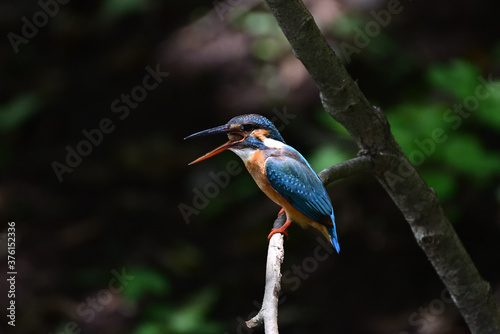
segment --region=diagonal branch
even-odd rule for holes
[[[363,154],[370,156],[377,168],[372,172],[399,208],[410,226],[419,245],[446,286],[473,334],[491,334],[500,332],[500,312],[492,294],[490,284],[483,280],[447,218],[433,189],[427,186],[401,150],[391,133],[389,124],[384,114],[377,108],[371,106],[364,95],[349,75],[339,59],[332,50],[319,30],[308,10],[300,0],[266,0],[271,11],[291,45],[296,56],[303,64],[319,88],[322,103],[328,113],[346,128]]]

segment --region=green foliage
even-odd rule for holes
[[[357,16],[349,14],[345,14],[340,16],[336,19],[332,21],[331,29],[331,33],[338,36],[343,37],[348,37],[354,35],[354,28],[359,27],[363,27],[366,21]]]
[[[164,295],[169,292],[170,288],[170,283],[166,277],[160,273],[151,269],[147,268],[131,268],[130,270],[135,277],[127,286],[123,292],[123,296],[128,299],[135,301],[145,297],[149,293],[155,295]]]
[[[408,155],[419,147],[414,142],[430,137],[432,130],[438,128],[444,128],[446,129],[450,126],[443,122],[442,118],[445,108],[439,105],[427,103],[418,104],[411,102],[405,102],[387,110],[387,115],[391,128],[393,134],[403,150]]]
[[[136,328],[132,334],[162,334],[166,333],[179,334],[193,334],[197,333],[204,334],[214,334],[222,332],[222,326],[218,323],[207,319],[208,315],[216,300],[217,294],[213,288],[207,288],[200,291],[187,300],[183,305],[159,304],[153,304],[148,306],[146,310],[146,318]]]
[[[480,74],[479,70],[472,64],[463,60],[459,60],[457,59],[448,64],[438,64],[429,67],[426,74],[427,79],[432,88],[439,89],[450,92],[458,99],[462,99],[473,94],[478,83],[477,78]]]
[[[279,59],[290,50],[290,46],[272,14],[265,12],[259,12],[249,11],[234,19],[233,23],[235,27],[244,31],[255,38],[252,47],[252,53],[254,57],[265,62],[270,62]]]
[[[432,66],[428,69],[426,77],[428,82],[433,89],[440,90],[450,93],[459,103],[463,103],[466,99],[477,100],[479,104],[477,110],[470,111],[477,116],[477,120],[489,127],[496,129],[500,129],[500,93],[500,82],[489,82],[489,75],[481,76],[480,70],[472,64],[463,60],[455,60],[448,64],[441,64]],[[477,89],[483,95],[487,98],[477,98]],[[484,86],[483,82],[488,82]]]
[[[280,40],[274,37],[262,37],[264,38],[257,39],[254,43],[252,48],[252,52],[255,57],[261,60],[269,62],[278,59],[283,55],[284,51],[289,50],[283,47],[286,45]]]
[[[327,114],[323,108],[319,109],[318,109],[315,115],[318,122],[320,124],[328,128],[344,138],[350,138],[350,136],[347,130],[340,123],[336,121],[328,114]]]
[[[183,305],[172,312],[167,316],[166,321],[172,330],[177,333],[216,333],[220,331],[220,326],[212,322],[206,320],[206,317],[214,303],[216,299],[216,295],[215,290],[208,288],[193,296]]]
[[[428,169],[421,172],[421,175],[425,182],[431,186],[439,196],[441,200],[445,200],[450,199],[453,195],[458,189],[458,183],[456,179],[456,176],[447,171],[436,169]]]
[[[485,149],[477,138],[468,134],[461,134],[463,135],[450,137],[445,146],[443,152],[442,160],[460,171],[476,179],[481,180],[494,176],[500,171],[500,153],[489,151]]]
[[[477,114],[477,119],[485,125],[495,130],[500,131],[500,82],[493,82],[493,83],[486,85],[486,89],[492,92],[492,96],[485,100],[481,101],[480,107],[475,114]]]
[[[218,294],[214,288],[208,287],[202,289],[180,303],[169,297],[171,290],[170,279],[163,273],[149,267],[132,267],[127,269],[127,274],[134,277],[129,280],[120,293],[123,298],[130,303],[141,306],[140,319],[132,334],[163,334],[167,333],[182,334],[198,333],[203,334],[216,334],[222,332],[222,325],[209,319],[209,313],[216,302]],[[109,281],[109,272],[104,272],[100,270],[94,270],[87,268],[79,273],[76,278],[81,283],[89,287],[99,284],[107,278]],[[177,253],[184,253],[177,248]]]
[[[36,93],[26,93],[21,95],[20,95],[6,104],[0,106],[0,133],[6,133],[17,129],[20,127],[37,113],[40,109],[42,105],[42,100]]]
[[[454,60],[447,64],[438,64],[429,67],[425,75],[427,86],[419,95],[423,97],[418,103],[410,102],[403,102],[386,110],[393,134],[403,150],[417,166],[427,183],[435,189],[441,199],[451,198],[458,189],[458,177],[467,177],[481,184],[497,175],[500,170],[500,154],[486,149],[476,132],[478,124],[500,130],[500,82],[490,82],[489,76],[482,77],[478,68],[469,62],[462,60]],[[436,141],[432,134],[437,131],[443,134],[440,141]],[[463,114],[454,111],[456,106],[462,106]],[[449,94],[438,100],[435,97],[443,97],[442,92]],[[455,121],[451,122],[449,117],[454,117]]]
[[[265,12],[249,12],[242,17],[241,23],[240,27],[251,35],[256,36],[264,36],[275,35],[276,33],[281,31],[277,23],[271,13]]]
[[[174,302],[168,296],[171,290],[170,280],[166,275],[148,267],[134,267],[127,271],[129,275],[134,276],[124,288],[121,294],[125,299],[134,304],[139,305],[143,305],[141,313],[141,318],[132,334],[163,334],[167,333],[178,334],[198,333],[205,334],[211,334],[220,333],[222,328],[220,324],[214,321],[208,319],[208,314],[215,303],[217,299],[217,292],[212,288],[205,288],[189,297],[182,303]],[[97,272],[95,272],[83,281],[98,277]]]
[[[158,324],[150,322],[146,322],[142,323],[137,327],[133,333],[134,334],[161,334],[168,333],[170,332],[163,331],[162,327]]]
[[[332,145],[326,145],[317,148],[313,152],[308,158],[309,162],[313,168],[318,173],[324,169],[333,165],[347,160],[353,158],[353,154],[336,146]]]

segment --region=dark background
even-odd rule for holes
[[[264,3],[248,0],[222,2],[138,0],[76,1],[67,2],[3,1],[0,5],[0,135],[0,210],[2,277],[7,273],[6,244],[7,222],[16,221],[16,327],[7,326],[8,286],[5,279],[0,280],[1,331],[9,333],[132,333],[136,334],[183,333],[262,333],[263,329],[248,330],[241,324],[257,311],[263,294],[268,232],[279,208],[260,192],[236,156],[229,152],[188,168],[187,163],[227,140],[223,136],[182,141],[188,134],[224,123],[236,114],[259,113],[275,121],[286,141],[304,154],[317,171],[356,156],[356,147],[343,128],[323,111],[316,87],[290,49]],[[483,277],[490,282],[498,298],[500,291],[500,186],[500,82],[500,41],[498,37],[498,1],[400,1],[397,13],[390,13],[384,1],[307,1],[308,6],[333,48],[344,58],[347,68],[371,102],[386,112],[397,140],[430,185],[436,190],[450,219]],[[317,245],[317,234],[292,225],[285,246],[283,293],[279,320],[281,333],[468,333],[467,328],[396,206],[370,175],[360,175],[334,183],[328,190],[335,208],[341,253],[325,257],[326,250]],[[154,89],[145,90],[144,79],[151,89],[155,81],[146,77],[157,69],[163,73]],[[471,112],[454,113],[454,105],[467,105]],[[432,137],[436,128],[445,133],[437,143]],[[82,151],[79,157],[67,158],[68,150]],[[93,145],[83,133],[93,133]],[[28,28],[35,21],[40,27]]]

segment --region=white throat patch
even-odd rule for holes
[[[236,149],[230,148],[228,149],[236,154],[246,163],[256,151],[256,149],[252,148]]]

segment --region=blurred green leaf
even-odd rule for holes
[[[478,83],[477,79],[481,72],[472,64],[463,60],[459,60],[457,59],[448,64],[442,65],[442,64],[432,66],[428,69],[426,74],[428,82],[434,87],[450,92],[457,98],[462,99],[474,94]]]
[[[431,137],[434,130],[439,128],[446,132],[450,125],[443,121],[443,116],[445,108],[439,105],[425,104],[403,103],[389,110],[386,114],[391,125],[391,131],[405,153],[409,154],[414,150],[419,149],[415,141],[421,141]]]
[[[249,12],[242,17],[241,28],[243,29],[252,35],[256,36],[275,35],[281,33],[281,31],[274,18],[271,13],[265,12]]]
[[[486,125],[495,129],[500,130],[500,82],[493,82],[493,83],[486,85],[485,89],[489,90],[492,94],[489,97],[482,101],[481,100],[479,108],[477,111],[477,115],[478,119]]]
[[[176,333],[215,333],[221,330],[219,325],[208,321],[205,319],[207,314],[210,310],[216,300],[216,293],[214,289],[207,288],[191,298],[184,306],[175,310],[169,314],[167,322],[172,330]]]
[[[143,322],[138,325],[138,326],[133,332],[133,334],[164,334],[167,333],[163,330],[161,325],[157,323],[153,322]]]
[[[354,28],[358,27],[360,29],[364,29],[365,21],[359,17],[347,14],[349,15],[340,15],[337,19],[333,20],[333,23],[331,28],[331,32],[337,36],[343,37],[347,37],[355,34]]]
[[[41,100],[37,94],[33,93],[25,93],[12,100],[8,103],[0,106],[0,133],[4,133],[15,130],[21,126],[40,110],[41,106]]]
[[[323,108],[321,108],[317,110],[316,114],[316,118],[319,123],[324,126],[332,130],[339,135],[345,138],[350,138],[350,135],[344,126],[343,126],[338,122],[333,119]]]
[[[265,38],[260,38],[255,41],[252,48],[252,52],[255,57],[261,60],[269,62],[277,59],[282,56],[283,52],[287,50],[282,42],[276,38],[272,37],[263,37]]]
[[[217,322],[208,319],[208,315],[213,307],[217,299],[217,294],[215,289],[211,288],[205,288],[194,295],[182,305],[160,304],[156,303],[148,306],[146,317],[141,325],[136,328],[133,334],[149,334],[164,333],[187,334],[219,334],[222,330],[222,326]]]
[[[438,195],[441,200],[445,200],[450,198],[457,190],[457,182],[454,176],[447,172],[440,170],[424,170],[421,174],[426,183],[434,189]]]
[[[448,138],[444,147],[444,154],[442,157],[443,162],[452,166],[458,170],[476,178],[486,178],[492,175],[497,174],[500,169],[500,153],[490,152],[484,149],[478,139],[470,135],[461,135]]]
[[[152,293],[158,295],[162,295],[166,293],[170,290],[170,283],[166,276],[153,270],[146,268],[131,268],[131,275],[134,275],[136,277],[130,281],[123,291],[123,296],[131,300],[137,300],[141,299],[144,295],[148,293]]]
[[[347,151],[335,146],[331,145],[327,145],[318,148],[314,150],[312,154],[309,155],[308,160],[314,170],[318,173],[324,169],[338,163],[343,162],[353,157],[353,153]]]

